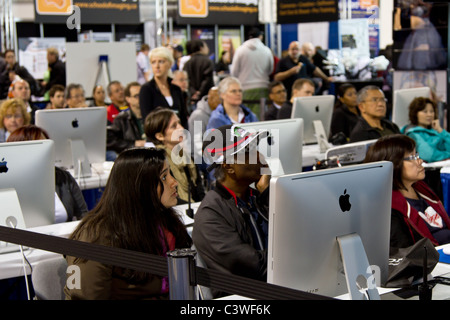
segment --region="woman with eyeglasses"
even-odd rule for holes
[[[220,98],[222,102],[212,113],[208,122],[207,129],[219,128],[224,125],[228,125],[238,123],[256,122],[258,119],[254,113],[249,108],[242,104],[243,100],[243,93],[240,81],[236,77],[229,76],[220,81],[218,88]]]
[[[428,238],[435,246],[450,243],[450,219],[440,199],[423,180],[425,176],[425,169],[422,165],[423,161],[416,151],[416,145],[414,139],[402,134],[396,134],[378,139],[369,149],[364,162],[389,161],[393,162],[393,181],[390,247],[407,247],[412,245],[422,238]]]
[[[13,99],[6,100],[1,104],[0,109],[0,143],[5,142],[11,133],[15,130],[25,125],[30,124],[31,119],[31,115],[27,112],[27,108],[25,104],[22,99],[13,98]]]
[[[409,104],[409,119],[410,123],[401,129],[401,132],[414,139],[417,145],[417,149],[420,154],[422,159],[426,162],[432,162],[450,159],[450,133],[445,130],[441,127],[437,118],[437,109],[435,104],[431,99],[424,97],[417,97]]]

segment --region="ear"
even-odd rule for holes
[[[164,142],[164,135],[160,132],[159,132],[155,134],[155,138],[162,142]]]
[[[359,110],[361,114],[365,113],[365,109],[366,110],[364,105],[362,103],[358,105]]]

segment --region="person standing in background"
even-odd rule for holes
[[[239,79],[242,85],[244,101],[254,101],[257,103],[244,103],[259,119],[261,116],[259,99],[264,98],[268,99],[268,88],[270,81],[270,76],[273,72],[273,68],[274,60],[272,52],[262,41],[264,34],[257,28],[253,28],[249,33],[249,39],[236,49],[232,62],[230,75]]]
[[[141,84],[141,85],[150,80],[151,76],[151,69],[149,60],[148,55],[150,51],[150,47],[146,44],[142,44],[140,50],[137,55],[136,57],[137,69],[137,82]]]

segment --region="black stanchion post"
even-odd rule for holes
[[[197,288],[195,278],[195,259],[196,251],[191,249],[178,249],[167,253],[170,300],[197,300]]]

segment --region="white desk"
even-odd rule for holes
[[[313,144],[311,145],[304,145],[302,151],[302,167],[312,167],[316,162],[316,160],[323,160],[325,157],[325,153],[320,153],[320,149],[318,144]]]
[[[82,190],[92,189],[105,187],[107,181],[111,170],[114,163],[109,161],[102,163],[92,163],[91,168],[92,173],[91,177],[77,177],[74,173],[74,169],[67,169],[72,175],[75,179]]]
[[[12,252],[8,253],[0,254],[0,279],[5,279],[23,276],[22,257],[21,252]],[[80,221],[72,221],[74,222],[69,222],[26,229],[29,231],[62,237],[68,237]],[[33,266],[42,261],[53,259],[60,256],[60,254],[38,249],[30,248],[24,251],[24,255],[30,263]],[[27,274],[30,274],[30,270],[27,265]]]

